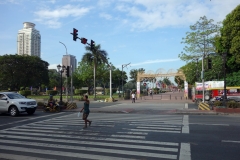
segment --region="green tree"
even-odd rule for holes
[[[21,86],[30,87],[36,87],[40,85],[38,84],[47,84],[49,83],[48,70],[48,66],[49,64],[45,61],[42,60],[38,57],[34,56],[30,56],[24,55],[25,56],[17,55],[2,55],[4,56],[0,56],[0,69],[1,67],[0,74],[0,78],[1,88],[9,88],[12,90],[19,90]]]
[[[140,73],[144,73],[145,71],[145,69],[141,68],[137,69],[134,69],[130,70],[130,71],[129,75],[130,73],[130,78],[133,83],[136,83],[137,79],[138,71]]]
[[[174,79],[174,80],[180,90],[181,89],[184,87],[184,80],[182,80],[179,76],[175,76]]]
[[[95,45],[93,50],[91,50],[91,47],[87,46],[85,48],[87,52],[83,55],[82,60],[83,61],[84,61],[88,64],[92,65],[93,63],[93,69],[94,77],[93,75],[94,81],[94,91],[96,88],[96,69],[98,65],[104,63],[108,63],[107,55],[108,57],[108,55],[106,51],[102,50],[101,51],[101,46],[99,45],[96,46]],[[94,96],[96,99],[96,94]],[[93,92],[96,93],[96,91]]]
[[[200,17],[200,20],[195,23],[195,24],[190,26],[191,32],[187,32],[185,38],[183,38],[181,43],[187,44],[186,45],[181,53],[180,55],[179,53],[179,58],[184,61],[188,61],[193,59],[195,58],[199,58],[205,56],[210,53],[212,53],[215,51],[214,42],[216,34],[218,33],[220,28],[219,24],[213,24],[213,20],[212,19],[208,20],[206,16]]]

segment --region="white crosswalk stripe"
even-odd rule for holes
[[[102,159],[106,160],[131,159],[178,159],[181,145],[181,143],[155,141],[146,139],[149,133],[164,133],[181,134],[183,126],[183,116],[179,115],[141,115],[135,114],[131,115],[127,114],[103,114],[95,113],[91,114],[92,125],[86,129],[82,129],[84,124],[80,117],[77,117],[77,113],[76,113],[55,118],[15,127],[6,129],[0,131],[0,158],[11,159],[15,160],[19,155],[19,159],[37,160],[48,159]]]

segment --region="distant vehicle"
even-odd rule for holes
[[[211,103],[215,103],[213,102],[217,100],[222,101],[223,98],[222,97],[224,88],[223,85],[223,81],[207,81],[209,82],[205,82],[205,100],[210,102]],[[240,91],[239,93],[240,86],[231,87],[227,86],[226,89],[226,91],[227,101],[233,100],[232,101],[240,102]],[[196,83],[195,87],[192,88],[192,92],[193,96],[192,97],[192,101],[196,103],[202,102],[203,98],[202,83]]]
[[[0,112],[3,113],[8,113],[12,116],[16,116],[20,113],[26,112],[30,115],[34,114],[37,107],[37,103],[36,100],[32,99],[29,99],[25,97],[20,94],[13,92],[0,92]]]

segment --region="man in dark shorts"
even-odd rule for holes
[[[84,110],[82,119],[85,121],[85,126],[82,128],[87,128],[87,122],[89,122],[89,126],[90,126],[92,121],[91,121],[87,119],[89,115],[90,111],[89,108],[90,100],[89,102],[88,97],[86,94],[84,97],[85,103],[84,101],[84,105],[80,112],[82,112]]]

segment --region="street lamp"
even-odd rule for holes
[[[68,102],[68,77],[66,77],[66,96]],[[71,75],[71,102],[72,100],[73,93],[72,88],[72,84],[73,86],[72,81],[72,72]],[[60,44],[61,42],[62,46],[63,44],[66,50],[66,55],[68,55],[67,50],[67,49],[66,45],[62,42],[59,41]],[[67,60],[67,67],[68,65],[68,58]],[[71,72],[72,70],[72,65],[70,66],[71,68]]]
[[[122,97],[124,97],[123,88],[123,68],[128,66],[129,65],[131,64],[129,63],[127,64],[123,64],[122,67],[122,77],[121,75],[122,81]]]
[[[60,72],[61,78],[60,85],[61,89],[60,96],[60,104],[62,104],[62,74],[66,68],[65,68],[64,64],[62,67],[60,64],[56,67],[58,68],[58,72]]]

